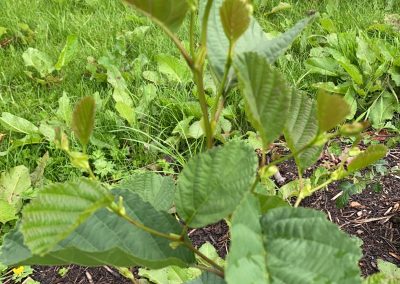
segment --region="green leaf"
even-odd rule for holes
[[[114,65],[108,57],[101,57],[98,62],[102,65],[107,69],[107,80],[110,85],[114,88],[113,98],[116,103],[121,102],[125,104],[130,107],[132,107],[133,103],[129,89],[125,80],[118,68]]]
[[[123,267],[140,266],[156,269],[172,265],[186,267],[195,261],[194,254],[184,247],[170,248],[170,240],[154,236],[130,224],[107,209],[101,209],[82,224],[63,241],[58,244],[51,252],[42,257],[32,254],[24,244],[23,235],[16,229],[5,237],[0,256],[0,262],[9,265],[29,264],[44,265],[59,265],[76,264],[86,266],[96,266],[107,265]],[[182,231],[182,227],[174,217],[167,213],[155,210],[149,203],[143,201],[137,193],[122,190],[113,190],[114,195],[122,196],[127,215],[147,226],[167,234],[171,233],[179,235]]]
[[[67,125],[70,125],[72,118],[72,113],[73,111],[71,105],[70,100],[66,92],[63,92],[62,98],[61,96],[58,101],[59,106],[56,112],[58,118],[62,119]]]
[[[318,136],[318,126],[316,102],[308,97],[306,94],[294,92],[291,97],[290,106],[286,125],[284,129],[284,135],[289,148],[291,152],[295,153],[302,149],[313,141]],[[295,157],[296,164],[303,170],[309,167],[316,162],[322,150],[322,146],[314,146],[294,156]]]
[[[132,126],[135,124],[136,118],[136,113],[134,108],[127,104],[123,102],[119,101],[117,101],[115,105],[115,108],[120,116],[124,119]]]
[[[223,267],[225,266],[225,260],[220,257],[215,247],[209,242],[205,242],[199,249],[200,252],[207,257],[213,261],[220,266]],[[199,258],[196,254],[197,263],[207,267],[211,267],[211,265],[203,259],[200,256]]]
[[[109,205],[113,200],[112,195],[104,188],[99,184],[93,181],[83,178],[79,180],[80,181],[61,184],[53,184],[44,188],[32,202],[24,207],[21,225],[21,232],[23,233],[25,243],[34,254],[43,255],[51,250],[54,246],[65,238],[96,211],[101,208]]]
[[[39,73],[41,77],[45,77],[54,71],[54,66],[52,61],[50,57],[45,53],[33,48],[28,48],[23,54],[22,56],[26,67],[33,67]]]
[[[95,118],[95,102],[94,98],[90,96],[85,96],[87,97],[82,98],[75,107],[73,114],[71,127],[75,135],[83,146],[86,147],[89,142],[92,133],[94,128]]]
[[[16,217],[17,212],[15,208],[10,204],[4,200],[1,200],[0,198],[0,223],[4,224],[12,220],[13,220],[17,219],[17,215]]]
[[[350,114],[350,108],[342,96],[332,94],[332,95],[328,94],[324,92],[319,92],[317,96],[318,110],[318,116],[319,128],[321,132],[329,131],[335,127],[339,124],[345,121],[346,117]]]
[[[230,142],[222,147],[216,147],[192,158],[185,167],[179,176],[178,181],[178,186],[175,198],[176,208],[179,215],[186,223],[190,227],[196,228],[217,222],[232,213],[246,192],[250,189],[251,185],[254,181],[257,167],[257,159],[255,153],[252,148],[242,142]]]
[[[189,8],[188,0],[124,0],[131,4],[142,13],[151,19],[158,24],[164,26],[173,31],[176,31],[181,25]]]
[[[378,273],[376,273],[369,276],[361,283],[365,284],[396,284],[400,282],[400,268],[394,264],[389,262],[378,259],[378,269],[381,271]]]
[[[382,145],[370,145],[367,149],[355,157],[349,164],[347,168],[349,172],[354,172],[362,169],[368,166],[385,157],[388,150],[386,146]]]
[[[265,147],[279,137],[286,122],[286,118],[288,113],[288,102],[290,101],[291,91],[286,82],[282,74],[276,69],[272,68],[264,57],[255,53],[244,53],[240,56],[238,56],[234,62],[235,69],[241,85],[243,89],[243,93],[245,100],[245,106],[248,117],[254,128],[259,132]]]
[[[1,117],[0,118],[0,122],[5,129],[16,132],[28,134],[35,134],[39,133],[39,130],[34,124],[27,120],[23,118],[19,117],[7,112],[3,112]]]
[[[375,129],[379,129],[384,127],[386,121],[392,119],[394,114],[396,110],[396,105],[398,105],[398,102],[396,100],[393,96],[393,95],[388,92],[384,92],[372,105],[370,108],[369,117],[372,123],[372,125]]]
[[[58,71],[59,71],[71,61],[75,55],[77,51],[78,47],[78,37],[75,35],[69,35],[67,38],[66,43],[63,49],[60,54],[57,62],[54,67]]]
[[[128,192],[134,192],[138,194],[145,202],[149,202],[156,210],[167,211],[172,208],[175,192],[175,185],[173,180],[171,177],[163,176],[154,173],[146,172],[147,173],[136,174],[125,179],[118,185],[119,189],[125,190]]]
[[[245,32],[248,28],[250,24],[252,11],[252,7],[247,0],[224,0],[224,1],[220,9],[220,16],[222,25],[226,36],[229,40],[232,43],[236,42]]]
[[[255,196],[249,193],[244,198],[238,206],[232,217],[231,234],[231,244],[230,251],[227,257],[227,266],[225,270],[225,278],[229,284],[256,283],[263,284],[270,283],[268,273],[266,267],[266,252],[263,243],[262,232],[259,218],[261,214],[259,202]]]
[[[179,284],[183,283],[187,281],[193,280],[201,275],[201,270],[192,267],[188,268],[183,268],[176,266],[169,266],[161,269],[153,270],[143,268],[139,268],[138,275],[145,278],[149,279],[152,283],[159,284]]]
[[[328,57],[313,57],[306,60],[305,65],[309,71],[311,73],[322,74],[320,75],[336,77],[340,75],[339,72],[339,65],[338,65],[336,60],[332,58]]]
[[[313,17],[309,17],[300,21],[292,28],[274,39],[268,39],[261,27],[254,18],[251,19],[250,26],[237,42],[234,51],[235,56],[247,52],[256,52],[265,56],[270,64],[273,64],[279,56],[283,54],[303,29],[309,24]],[[220,15],[220,9],[224,0],[214,0],[210,14],[207,35],[207,45],[208,49],[207,54],[212,68],[219,79],[223,77],[229,46],[229,41],[225,34]],[[205,2],[207,1],[200,1],[200,8],[204,8]]]
[[[190,71],[187,66],[186,63],[179,59],[173,56],[165,54],[160,54],[155,57],[157,58],[156,59],[158,64],[158,69],[161,73],[165,74],[168,78],[174,81],[181,83],[185,83],[189,81],[191,77]]]
[[[22,165],[12,168],[6,172],[2,172],[0,179],[0,200],[4,200],[10,205],[18,212],[22,205],[22,194],[26,191],[31,187],[31,181],[29,171],[29,169]]]
[[[271,210],[261,218],[261,224],[264,236],[264,245],[267,252],[266,258],[267,268],[271,279],[271,283],[294,283],[298,284],[321,283],[329,283],[354,284],[361,283],[359,267],[358,262],[361,257],[361,251],[359,247],[358,241],[350,238],[334,224],[328,221],[325,214],[321,212],[304,208],[296,208],[282,207]]]
[[[210,272],[204,272],[200,277],[194,280],[185,283],[188,284],[226,284],[225,280],[217,275]]]
[[[267,195],[260,194],[256,194],[256,198],[257,197],[260,204],[260,212],[263,214],[267,212],[272,209],[280,207],[286,207],[291,206],[286,201],[281,198],[277,196]]]
[[[270,15],[278,13],[283,11],[288,10],[292,8],[292,5],[288,3],[284,2],[280,2],[277,6],[275,6],[270,10],[272,11],[267,12],[266,15]]]
[[[357,66],[351,63],[350,62],[346,57],[345,59],[339,60],[338,61],[339,65],[347,72],[356,84],[361,85],[363,84],[363,77]]]

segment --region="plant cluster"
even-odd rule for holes
[[[57,147],[65,152],[73,166],[84,172],[86,177],[71,181],[44,186],[30,203],[22,209],[22,218],[15,228],[6,235],[0,253],[0,261],[7,265],[35,264],[48,265],[61,265],[74,263],[87,266],[110,265],[117,267],[142,266],[141,275],[155,281],[160,270],[170,278],[175,274],[184,275],[180,282],[196,283],[362,283],[357,261],[361,258],[360,242],[348,236],[327,220],[322,212],[298,207],[304,199],[333,182],[346,178],[384,157],[387,151],[384,145],[372,145],[363,151],[357,147],[366,124],[361,122],[345,123],[351,113],[351,107],[341,95],[319,92],[314,100],[290,86],[283,75],[272,65],[315,16],[309,16],[278,37],[269,40],[252,14],[254,7],[246,0],[127,0],[135,9],[151,19],[161,28],[177,47],[189,69],[176,77],[177,66],[169,56],[160,56],[161,67],[164,72],[175,78],[193,78],[201,116],[191,133],[205,135],[207,149],[189,159],[175,181],[172,177],[146,172],[136,174],[116,184],[101,183],[98,177],[111,171],[100,152],[94,164],[97,170],[93,170],[88,151],[95,122],[97,102],[91,95],[81,99],[70,114],[70,135],[59,127],[51,133]],[[136,125],[137,113],[123,77],[112,63],[104,59],[89,62],[88,69],[95,79],[106,80],[115,88],[112,97],[119,115],[130,125]],[[243,139],[223,139],[224,111],[229,108],[229,95],[239,91],[244,101],[246,117],[261,139],[261,159],[259,160],[253,148]],[[231,246],[226,261],[221,260],[207,243],[201,248],[194,247],[188,236],[188,228],[201,228],[225,219],[230,225]],[[304,171],[315,164],[325,144],[334,137],[352,137],[353,144],[340,164],[321,179],[303,178]],[[279,164],[292,158],[296,161],[299,178],[280,188],[271,186],[271,177],[277,172]],[[266,154],[271,144],[282,135],[291,153],[268,163]],[[367,284],[398,279],[398,272],[389,264],[383,263],[381,273],[365,280]],[[190,18],[189,45],[185,46],[176,33],[188,14]],[[206,93],[206,68],[211,69],[216,87],[216,95],[209,100]],[[22,133],[44,135],[37,127],[24,121]],[[2,122],[12,128],[15,117],[3,113]],[[72,136],[81,144],[80,151],[69,145]],[[196,26],[200,25],[200,34],[196,33]],[[106,77],[102,76],[102,71],[106,70]]]

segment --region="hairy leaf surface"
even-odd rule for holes
[[[136,174],[123,180],[118,186],[119,190],[120,189],[137,193],[145,202],[149,202],[156,210],[168,211],[172,207],[175,193],[175,186],[174,182],[172,178],[167,176],[163,176],[153,173],[148,172],[146,173]]]
[[[110,204],[113,200],[112,195],[104,188],[99,184],[91,180],[82,178],[78,181],[61,184],[53,184],[43,189],[34,200],[24,208],[21,228],[26,244],[34,254],[44,254],[51,250],[55,245],[66,237],[97,210]]]
[[[232,218],[231,233],[231,244],[230,251],[227,257],[227,266],[225,272],[227,282],[231,284],[240,284],[244,283],[253,284],[264,284],[269,283],[269,278],[266,267],[266,252],[263,243],[260,221],[260,205],[258,199],[253,194],[247,194],[234,213]]]
[[[290,208],[282,207],[271,210],[261,218],[261,222],[264,235],[264,243],[267,254],[266,262],[268,271],[272,281],[271,283],[295,283],[299,284],[320,283],[333,283],[354,284],[361,283],[358,261],[361,257],[361,252],[358,242],[350,238],[334,224],[328,221],[325,215],[321,212],[309,209],[301,208]]]
[[[107,265],[127,267],[138,265],[156,269],[171,265],[184,266],[195,261],[193,253],[183,247],[171,248],[168,240],[154,236],[130,224],[106,209],[100,209],[50,252],[42,257],[32,254],[24,244],[23,236],[18,230],[14,230],[5,237],[4,244],[1,249],[0,262],[9,265],[25,264],[50,265],[63,265],[72,263],[87,266],[96,266]],[[114,194],[123,197],[125,207],[128,215],[143,224],[164,233],[181,234],[182,226],[169,213],[156,211],[149,203],[143,201],[138,194],[124,190],[115,190]]]
[[[247,115],[254,128],[260,133],[264,146],[269,144],[281,134],[285,124],[289,108],[288,107],[291,95],[291,91],[286,82],[283,75],[276,69],[271,67],[264,56],[253,52],[251,53],[244,53],[235,59],[234,64],[236,72],[243,90]]]
[[[318,133],[318,126],[316,102],[307,96],[306,94],[298,93],[294,91],[291,97],[290,107],[287,122],[284,131],[284,135],[289,148],[294,153],[296,153],[308,144],[311,143]],[[317,161],[318,158],[322,149],[322,146],[315,146],[295,155],[296,164],[302,169],[306,169]]]
[[[276,38],[268,39],[261,27],[254,18],[252,18],[248,28],[244,34],[240,38],[237,42],[234,52],[236,55],[240,55],[241,53],[254,51],[267,57],[270,64],[273,64],[279,56],[283,54],[299,34],[309,23],[313,17],[309,17],[300,21],[292,28]],[[229,49],[229,41],[225,34],[221,21],[220,10],[223,0],[214,0],[209,19],[207,37],[208,56],[210,63],[218,78],[222,78],[226,62],[228,49]],[[205,1],[200,1],[203,6]]]
[[[172,31],[176,31],[181,25],[189,8],[188,1],[186,0],[124,0],[131,4],[140,11],[144,14],[149,17],[157,23],[164,25]]]
[[[178,187],[175,197],[175,201],[178,214],[186,223],[189,227],[201,227],[218,221],[232,213],[244,195],[250,188],[255,178],[257,163],[257,158],[252,148],[242,142],[233,141],[221,147],[217,147],[200,154],[191,159],[180,174],[178,180]]]

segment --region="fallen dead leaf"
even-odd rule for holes
[[[350,207],[355,208],[360,208],[362,209],[367,207],[363,205],[358,202],[354,201],[353,201],[351,202],[350,203]]]

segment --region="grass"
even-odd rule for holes
[[[40,121],[55,119],[59,99],[65,91],[73,102],[86,95],[91,95],[97,92],[103,100],[103,109],[97,116],[95,136],[97,143],[90,150],[99,149],[105,153],[105,158],[115,163],[114,178],[118,178],[122,173],[141,168],[166,155],[173,157],[177,164],[185,163],[186,156],[201,149],[202,142],[183,138],[176,151],[168,151],[165,142],[179,121],[194,112],[186,102],[195,100],[191,85],[184,86],[171,83],[157,85],[157,98],[152,102],[150,112],[143,118],[139,129],[129,127],[115,115],[114,106],[110,98],[111,90],[109,85],[91,80],[86,71],[87,57],[92,57],[96,59],[106,55],[113,57],[123,71],[132,94],[137,97],[142,97],[141,87],[148,83],[138,74],[132,71],[129,64],[141,55],[145,55],[150,62],[143,70],[156,71],[155,57],[161,53],[178,55],[173,45],[162,33],[159,29],[117,0],[6,0],[0,2],[0,26],[7,29],[7,33],[0,38],[0,42],[5,39],[14,38],[11,44],[0,49],[0,110],[12,113],[29,120],[38,125]],[[256,14],[267,31],[282,31],[291,26],[311,10],[315,10],[324,13],[331,10],[330,16],[341,32],[353,29],[365,29],[376,21],[381,21],[386,13],[400,13],[400,1],[369,1],[359,0],[347,1],[287,0],[294,8],[269,16],[265,15],[280,1],[259,1],[267,3],[261,5]],[[76,34],[79,38],[79,51],[71,63],[62,70],[62,82],[48,86],[41,86],[26,76],[22,54],[30,46],[46,53],[55,61],[65,42],[66,37],[71,34]],[[79,173],[70,166],[68,160],[50,145],[44,144],[19,148],[0,158],[0,172],[22,163],[33,170],[39,157],[49,150],[53,158],[46,172],[46,177],[53,181],[60,181],[72,178]],[[303,62],[308,56],[307,50],[310,37],[323,31],[317,21],[305,31],[289,53],[293,60],[281,60],[279,64],[291,81],[306,90],[309,78],[298,82],[305,72]],[[247,127],[243,120],[243,112],[239,110],[240,97],[232,97],[238,115],[233,122],[234,128],[245,132]],[[133,31],[140,26],[151,26],[145,37],[133,39],[122,36],[126,31]],[[21,137],[0,128],[0,133],[8,134],[0,144],[0,151],[4,151],[12,141]],[[22,31],[21,24],[27,24],[34,35]],[[152,144],[160,149],[151,152],[148,147]],[[186,26],[180,33],[184,39]]]

